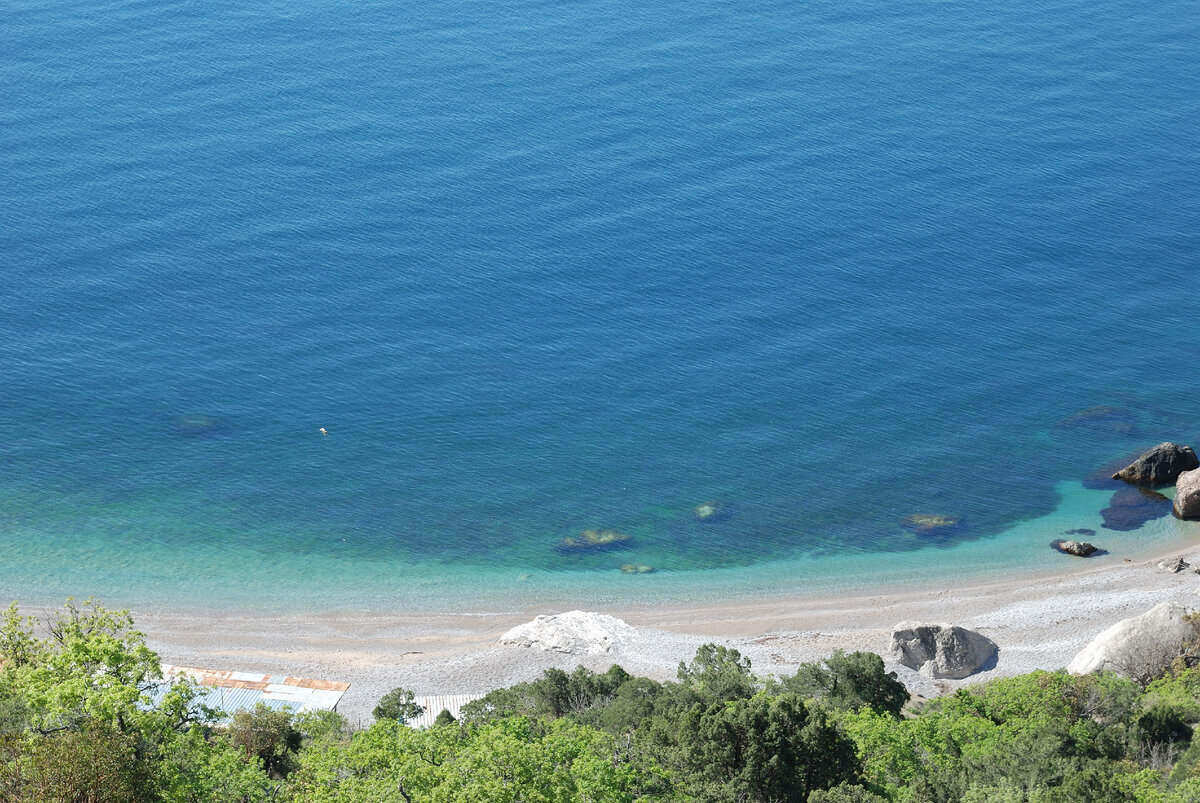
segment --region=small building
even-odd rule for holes
[[[445,709],[458,720],[460,716],[461,708],[469,702],[479,699],[483,696],[478,694],[472,695],[461,695],[415,696],[413,701],[424,709],[421,715],[405,723],[416,730],[431,727],[439,714]]]
[[[163,664],[163,680],[148,691],[152,705],[157,705],[165,695],[174,681],[183,678],[190,678],[206,691],[202,699],[203,704],[231,713],[246,709],[252,709],[259,703],[276,710],[285,710],[295,713],[316,710],[336,710],[342,696],[349,689],[350,683],[278,675],[169,665]]]

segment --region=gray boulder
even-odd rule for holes
[[[967,677],[978,671],[996,657],[998,649],[996,644],[981,634],[961,627],[942,623],[922,623],[907,621],[896,625],[893,631],[889,653],[892,660],[916,670],[927,677],[958,679]]]
[[[1162,486],[1174,484],[1180,473],[1200,468],[1200,462],[1192,448],[1169,442],[1164,442],[1150,449],[1137,458],[1134,462],[1112,475],[1113,479],[1120,480],[1136,485]]]
[[[1192,470],[1181,473],[1176,482],[1176,494],[1173,505],[1174,514],[1181,518],[1200,518],[1200,470]]]
[[[1098,551],[1098,548],[1090,543],[1072,540],[1054,541],[1054,546],[1061,552],[1072,555],[1082,557],[1087,557]]]
[[[1141,615],[1122,620],[1104,630],[1077,654],[1067,666],[1069,674],[1080,675],[1103,670],[1113,671],[1143,681],[1148,681],[1159,674],[1197,638],[1197,627],[1187,619],[1190,610],[1177,603],[1163,602]]]

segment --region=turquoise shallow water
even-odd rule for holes
[[[96,593],[118,603],[326,608],[503,606],[541,599],[697,599],[968,573],[1016,544],[1031,570],[1047,557],[1024,547],[1096,518],[1108,495],[1077,484],[1102,462],[1166,439],[1200,442],[1200,398],[1187,360],[1198,351],[1196,233],[1200,228],[1200,63],[1194,57],[1200,13],[1182,0],[967,4],[521,2],[499,8],[442,0],[412,10],[379,1],[349,4],[84,2],[70,5],[18,0],[0,32],[0,251],[9,283],[0,298],[0,519],[5,546],[0,591],[27,599]],[[1186,526],[1160,519],[1132,532],[1101,532],[1113,553],[1186,536]],[[564,555],[554,545],[588,527],[629,533],[626,550]],[[922,536],[902,525],[912,513],[951,516],[958,526]],[[692,506],[715,498],[731,515],[718,523],[696,523]],[[624,562],[652,564],[657,573],[631,578],[616,570]]]
[[[1048,574],[1080,567],[1080,561],[1049,550],[1051,539],[1081,537],[1065,533],[1078,528],[1096,529],[1098,536],[1084,536],[1108,551],[1087,561],[1089,566],[1116,564],[1175,544],[1183,548],[1200,538],[1200,522],[1181,521],[1169,516],[1150,521],[1131,534],[1105,531],[1099,511],[1111,494],[1066,481],[1058,485],[1060,503],[1048,514],[1018,523],[990,538],[902,552],[844,551],[775,560],[727,569],[687,569],[629,576],[616,569],[629,555],[610,552],[605,570],[544,570],[498,561],[493,566],[444,564],[386,555],[365,557],[348,541],[303,557],[273,549],[278,533],[257,533],[261,541],[239,537],[236,545],[218,546],[204,540],[181,544],[143,537],[134,548],[88,533],[85,525],[62,523],[56,535],[15,530],[9,557],[23,566],[22,582],[8,585],[9,593],[22,600],[50,604],[82,589],[117,604],[141,608],[275,612],[402,612],[507,611],[584,606],[686,605],[783,597],[884,591],[888,589],[945,588],[964,583],[996,581],[1020,575]],[[152,509],[123,511],[151,531],[195,530],[195,523],[160,520]]]

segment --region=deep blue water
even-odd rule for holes
[[[666,570],[711,569],[828,554],[901,551],[985,539],[1057,506],[1056,482],[1080,478],[1108,459],[1166,439],[1200,442],[1195,363],[1200,350],[1200,6],[1183,0],[1052,0],[1048,2],[538,2],[119,2],[11,0],[0,25],[0,517],[10,549],[0,587],[24,594],[84,565],[65,586],[86,594],[89,559],[106,590],[208,569],[170,565],[173,548],[218,565],[238,550],[276,556],[278,571],[331,560],[327,580],[379,561],[451,574],[485,568],[613,571],[629,560]],[[629,549],[593,555],[560,554],[554,544],[586,527],[631,533]],[[930,537],[901,526],[910,513],[945,514],[961,524]],[[691,507],[714,498],[731,514],[719,523],[696,523]],[[1070,419],[1098,404],[1116,408],[1101,416]],[[248,565],[241,586],[262,580]]]

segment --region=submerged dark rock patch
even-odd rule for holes
[[[919,534],[929,533],[957,526],[960,522],[957,518],[949,516],[932,514],[913,514],[905,518],[901,524]]]
[[[631,539],[627,534],[612,530],[584,530],[576,537],[568,537],[561,540],[556,548],[561,552],[601,551],[628,546]]]
[[[1169,515],[1171,511],[1171,500],[1164,495],[1143,487],[1128,486],[1117,490],[1110,500],[1109,506],[1102,510],[1103,528],[1119,531],[1131,531],[1139,529],[1146,522]]]
[[[1132,434],[1136,428],[1136,422],[1134,413],[1127,409],[1109,405],[1096,405],[1084,409],[1060,421],[1055,425],[1055,429],[1091,428],[1122,435]]]

